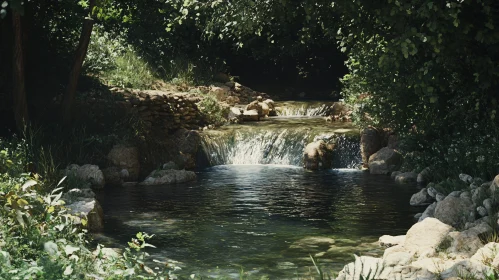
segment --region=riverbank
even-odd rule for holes
[[[340,273],[337,279],[401,279],[496,279],[498,275],[499,245],[497,235],[499,226],[497,222],[498,214],[497,192],[499,175],[493,181],[485,182],[480,178],[474,178],[466,174],[460,174],[459,178],[451,179],[437,183],[432,182],[411,197],[410,205],[428,205],[423,213],[416,214],[415,218],[419,221],[408,230],[406,235],[396,236],[382,236],[379,240],[379,245],[387,248],[381,258],[375,258],[367,256],[356,257],[355,261],[346,265]],[[409,177],[414,181],[418,178],[417,174],[409,176],[402,173],[391,178]]]

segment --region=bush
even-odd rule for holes
[[[30,159],[26,152],[31,149],[24,140],[15,139],[8,141],[0,138],[0,279],[165,279],[169,278],[170,271],[168,267],[154,271],[145,264],[148,254],[142,251],[147,247],[153,247],[147,242],[152,236],[139,232],[126,249],[122,255],[99,245],[95,251],[89,251],[89,239],[85,230],[80,225],[86,226],[86,218],[80,219],[72,215],[62,199],[62,192],[63,180],[51,191],[45,194],[46,184],[39,175],[26,172]],[[70,179],[68,187],[74,187],[75,181]],[[76,220],[81,220],[81,225],[76,224]]]
[[[229,109],[227,106],[226,108],[220,105],[215,96],[211,94],[206,94],[201,101],[197,104],[199,109],[204,116],[206,121],[210,124],[214,124],[216,126],[221,126],[227,123],[226,117],[228,114]]]

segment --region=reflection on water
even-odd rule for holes
[[[242,267],[256,278],[267,274],[271,279],[288,279],[310,274],[309,269],[311,265],[309,254],[316,255],[326,268],[338,269],[351,260],[353,253],[380,254],[381,250],[371,243],[384,234],[403,234],[413,223],[412,217],[415,211],[408,206],[410,195],[415,192],[415,186],[394,184],[387,176],[372,176],[364,172],[343,170],[318,172],[308,172],[298,167],[262,165],[231,165],[213,167],[198,173],[198,181],[181,185],[106,189],[100,196],[104,209],[106,225],[104,235],[123,244],[136,232],[143,231],[157,235],[150,242],[159,248],[151,250],[153,256],[158,259],[172,259],[180,262],[183,268],[181,274],[211,275],[220,274],[235,278]]]

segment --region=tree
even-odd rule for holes
[[[72,68],[69,75],[69,79],[62,105],[62,113],[63,123],[66,125],[70,124],[72,116],[72,112],[78,80],[81,73],[81,69],[86,55],[91,36],[94,23],[93,15],[96,4],[96,0],[90,0],[88,5],[89,11],[89,16],[85,18],[81,33],[79,42],[76,50]]]

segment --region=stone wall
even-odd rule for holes
[[[196,104],[202,98],[193,93],[160,91],[154,90],[146,90],[142,91],[136,90],[124,90],[116,89],[113,91],[121,93],[125,100],[124,103],[131,109],[133,113],[137,113],[140,119],[146,127],[151,129],[173,131],[182,128],[193,129],[197,129],[204,124],[204,119]]]

